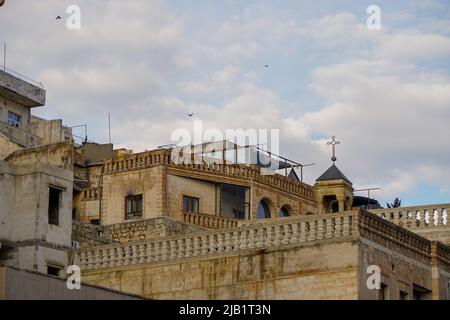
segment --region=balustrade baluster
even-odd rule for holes
[[[170,244],[169,259],[171,259],[171,260],[177,257],[176,251],[177,247],[177,245],[176,240],[170,240]]]
[[[184,243],[185,243],[184,239],[178,239],[177,242],[177,259],[184,258],[185,254],[185,247]],[[187,243],[187,240],[186,241]]]
[[[293,223],[292,225],[291,223],[292,230],[292,234],[291,238],[290,243],[293,244],[297,243],[299,240],[300,233],[299,232],[299,224],[297,223]]]
[[[300,225],[300,242],[306,242],[308,233],[307,226],[306,222],[301,222]]]

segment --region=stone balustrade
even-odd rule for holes
[[[78,250],[82,270],[93,270],[103,268],[110,268],[149,263],[159,263],[179,259],[187,259],[199,257],[213,257],[219,255],[235,254],[251,250],[278,248],[285,246],[301,246],[319,242],[323,244],[329,241],[350,241],[362,238],[374,241],[394,250],[429,263],[431,256],[431,247],[433,242],[394,224],[369,212],[361,210],[334,214],[289,217],[255,224],[227,229],[221,229],[204,231],[170,237],[125,243],[82,248]]]
[[[314,200],[314,188],[306,184],[295,181],[279,174],[267,175],[261,174],[260,168],[254,166],[230,164],[219,164],[215,163],[207,164],[179,163],[174,164],[171,160],[170,150],[155,150],[121,157],[116,159],[107,160],[104,164],[104,174],[110,174],[141,169],[154,166],[163,165],[173,168],[184,170],[194,170],[203,173],[213,173],[217,175],[223,175],[227,177],[232,177],[246,179],[251,179],[264,184],[300,195]]]
[[[99,188],[90,188],[86,189],[83,189],[83,200],[89,201],[90,200],[98,200],[99,192]]]
[[[92,248],[83,248],[79,249],[81,269],[87,270],[147,263],[153,263],[185,258],[200,257],[206,257],[223,254],[230,254],[247,250],[266,248],[275,248],[288,245],[300,245],[317,241],[344,238],[349,239],[358,235],[358,212],[347,212],[342,214],[286,218],[275,221],[271,220],[257,225],[239,227],[228,229],[194,233],[177,237],[158,239],[127,244],[101,246]]]
[[[450,226],[450,223],[447,225],[448,217],[448,213],[450,213],[450,204],[440,204],[438,205],[433,205],[410,207],[405,207],[381,209],[375,209],[369,211],[375,214],[396,224],[406,228],[426,228],[438,226]]]
[[[214,229],[229,228],[233,228],[239,226],[241,220],[227,217],[220,216],[216,216],[208,214],[185,212],[183,214],[184,218],[184,222],[189,224],[196,225],[202,227]]]

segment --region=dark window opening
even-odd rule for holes
[[[49,195],[48,216],[48,223],[52,225],[59,225],[59,212],[61,204],[61,197],[62,191],[59,189],[51,187],[49,187]]]
[[[220,215],[224,217],[228,217],[238,219],[246,219],[249,215],[249,188],[241,186],[228,184],[220,184],[219,188],[220,192]]]
[[[332,213],[336,213],[339,212],[339,204],[337,200],[334,200],[331,205],[331,207]]]
[[[257,219],[261,219],[270,218],[271,216],[269,207],[265,200],[261,200],[258,206]]]
[[[379,300],[388,300],[388,286],[386,284],[382,283],[380,286],[379,295]]]
[[[183,209],[185,212],[198,213],[199,211],[199,198],[187,196],[183,195]]]
[[[279,217],[286,217],[290,216],[289,209],[288,211],[287,206],[286,208],[285,206],[281,208],[278,214]]]
[[[323,202],[322,202],[326,213],[335,213],[339,211],[339,203],[335,195],[328,195],[323,197]]]
[[[144,195],[140,194],[139,195],[135,195],[127,196],[125,199],[125,214],[126,220],[143,217],[142,216],[143,210],[143,196]]]
[[[90,222],[90,224],[94,225],[98,225],[96,226],[100,225],[100,220],[98,219],[91,219]]]
[[[47,274],[49,275],[58,276],[60,275],[60,271],[61,269],[57,267],[49,266],[47,266]]]

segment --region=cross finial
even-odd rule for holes
[[[335,146],[338,144],[340,144],[340,141],[336,140],[336,137],[334,136],[332,136],[332,140],[328,142],[327,141],[327,145],[332,145],[332,156],[331,160],[333,161],[333,165],[334,163],[337,159],[335,153]]]

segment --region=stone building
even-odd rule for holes
[[[73,258],[74,252],[71,247],[73,175],[73,146],[69,129],[62,126],[61,120],[45,120],[31,115],[31,108],[45,105],[45,91],[40,84],[34,84],[0,70],[0,263],[17,268],[64,276],[65,268]]]
[[[406,208],[364,210],[354,201],[352,183],[334,164],[317,179],[315,186],[310,186],[294,178],[292,174],[264,174],[261,166],[232,163],[173,163],[172,150],[168,148],[127,155],[102,160],[94,187],[85,189],[76,203],[82,222],[97,221],[101,225],[81,234],[82,223],[76,229],[83,244],[79,251],[84,281],[157,299],[449,299],[450,271],[449,229],[447,222],[448,204]],[[380,289],[371,289],[366,285],[373,265],[381,271]],[[180,227],[168,228],[168,221]],[[109,243],[99,243],[100,239]]]
[[[448,204],[382,209],[374,202],[369,206],[362,205],[364,199],[354,197],[353,184],[334,163],[317,180],[314,186],[303,183],[294,170],[295,162],[279,156],[264,156],[254,146],[240,146],[227,142],[213,152],[195,145],[193,159],[202,158],[201,162],[178,161],[179,149],[169,146],[139,153],[123,149],[115,150],[112,144],[75,143],[68,128],[63,126],[61,120],[46,120],[32,116],[30,109],[45,104],[45,89],[0,71],[1,122],[0,128],[0,263],[13,270],[21,269],[65,278],[65,267],[72,264],[80,265],[84,283],[148,298],[163,299],[450,299],[450,226],[447,222]],[[240,161],[237,150],[244,147],[252,162]],[[371,276],[379,272],[375,287],[370,285]],[[7,270],[4,274],[25,274]],[[259,160],[270,160],[269,166]]]

